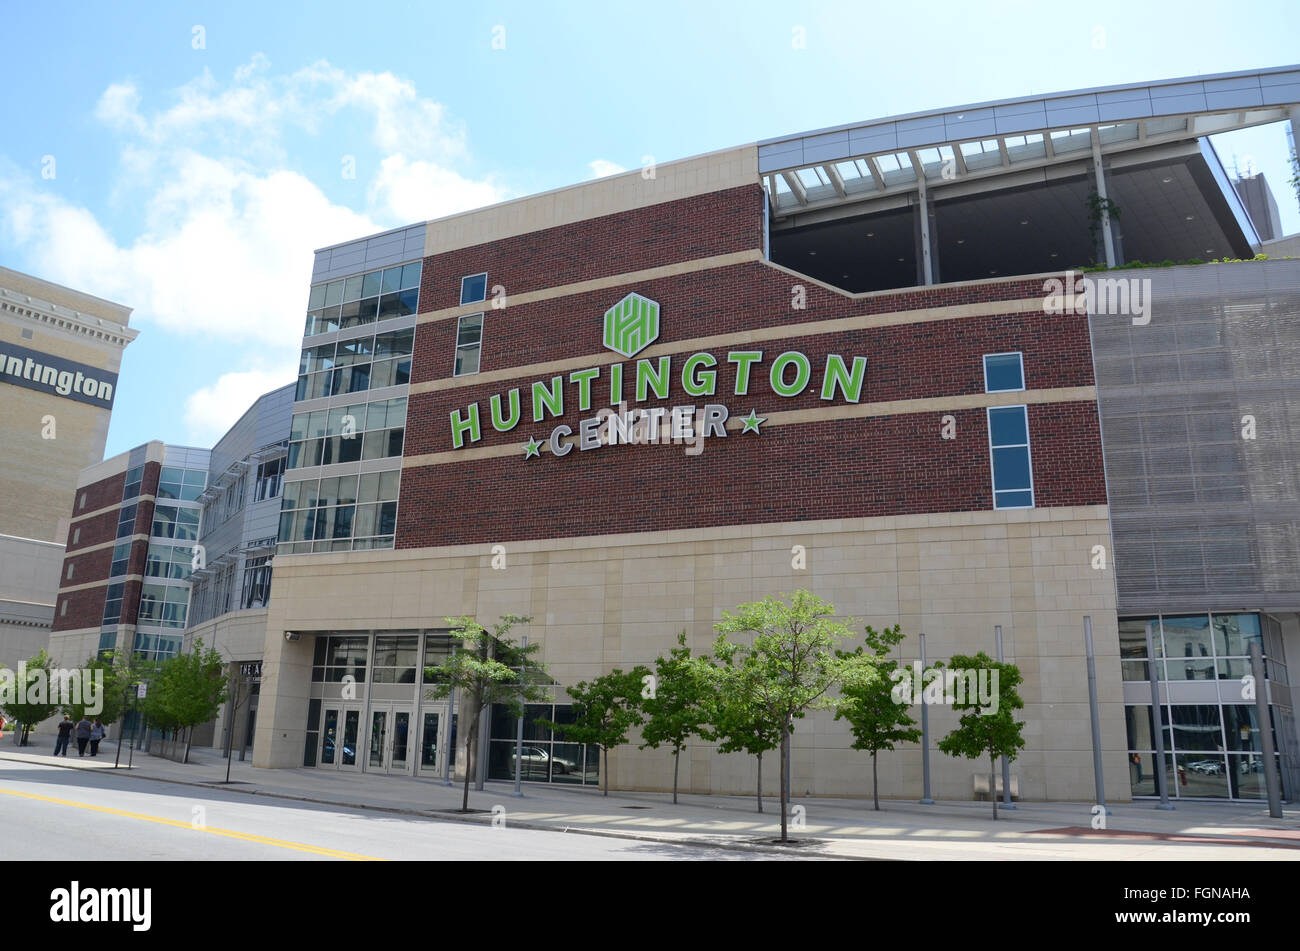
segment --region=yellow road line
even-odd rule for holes
[[[387,861],[380,858],[304,844],[212,827],[195,827],[192,823],[86,803],[50,797],[0,787],[0,793],[18,797],[85,809],[107,814],[142,820],[251,842],[320,855],[357,861]]]

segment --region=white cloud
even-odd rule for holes
[[[628,170],[616,163],[603,159],[597,159],[588,163],[592,178],[598,178],[622,173]]]
[[[404,155],[396,154],[384,159],[368,193],[372,205],[394,219],[405,222],[432,219],[499,202],[508,197],[506,191],[491,181],[473,181],[432,162],[408,160]]]
[[[187,153],[174,157],[171,177],[162,182],[144,209],[149,228],[132,242],[118,245],[88,210],[0,175],[0,226],[32,258],[41,262],[40,276],[125,303],[136,310],[132,323],[162,327],[183,335],[220,338],[292,349],[300,342],[314,247],[384,230],[374,219],[333,204],[315,185],[296,172],[278,171],[263,174],[237,169],[205,156]]]
[[[451,167],[467,157],[466,132],[437,101],[420,95],[413,83],[389,72],[350,72],[320,61],[288,74],[277,74],[259,53],[223,82],[207,71],[172,92],[162,106],[150,108],[146,101],[162,98],[123,80],[106,87],[95,108],[95,118],[119,135],[120,155],[103,216],[65,197],[57,183],[42,182],[0,159],[0,239],[40,276],[133,306],[132,325],[148,332],[157,327],[189,339],[179,345],[196,354],[206,338],[246,344],[248,348],[231,373],[198,376],[184,413],[194,441],[215,438],[262,392],[293,377],[301,335],[314,249],[402,225],[501,201],[509,191],[491,178],[473,178]],[[289,161],[289,156],[328,154],[356,154],[359,169],[377,169],[362,191],[364,208],[341,205]],[[118,210],[139,211],[133,233],[124,233]]]
[[[185,406],[185,421],[189,428],[188,440],[197,445],[210,446],[226,432],[247,410],[255,399],[296,379],[292,360],[282,371],[268,370],[253,370],[223,374],[213,384],[200,388],[187,398]]]

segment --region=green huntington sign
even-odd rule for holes
[[[659,304],[636,293],[631,293],[604,313],[604,343],[605,347],[625,357],[632,357],[656,340],[659,334]]]
[[[581,451],[626,443],[694,442],[698,453],[706,437],[727,437],[728,406],[715,402],[629,407],[629,403],[643,404],[669,400],[674,382],[685,397],[697,399],[728,395],[747,397],[752,377],[766,371],[771,392],[786,399],[817,390],[822,400],[858,403],[866,379],[867,357],[826,353],[816,381],[811,360],[802,352],[790,350],[771,356],[760,350],[745,349],[718,354],[697,351],[678,362],[670,355],[592,367],[540,380],[491,396],[485,409],[477,402],[450,412],[451,443],[454,450],[481,440],[486,423],[499,433],[511,432],[524,421],[525,409],[531,423],[543,423],[574,408],[586,414],[607,392],[608,404],[579,422],[577,435],[568,424],[555,425],[546,439],[531,438],[521,446],[526,459],[540,458],[542,446],[548,446],[552,455],[565,456],[576,446]],[[632,358],[658,339],[660,331],[660,304],[633,292],[605,311],[603,322],[603,346],[624,358]],[[765,417],[751,407],[738,434],[760,434]]]

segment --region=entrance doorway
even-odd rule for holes
[[[321,767],[359,771],[359,759],[357,753],[362,712],[360,708],[327,703],[324,709],[323,726],[321,732],[321,747],[318,761]]]
[[[444,768],[443,758],[444,751],[450,751],[452,769],[455,764],[455,716],[449,716],[447,703],[425,706],[421,711],[420,742],[418,760],[418,774],[426,776],[441,776]]]
[[[366,771],[410,775],[413,748],[412,714],[410,704],[373,704],[370,713],[366,766]]]

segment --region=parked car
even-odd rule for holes
[[[578,771],[579,767],[576,763],[559,757],[554,757],[544,748],[524,746],[522,750],[522,775],[527,776],[539,776],[544,778],[547,774],[548,764],[552,765],[554,774],[562,775]],[[512,747],[510,761],[513,774],[515,759],[518,751]]]
[[[1217,775],[1223,773],[1223,765],[1221,760],[1213,759],[1207,759],[1188,763],[1188,768],[1196,772],[1208,775]]]

